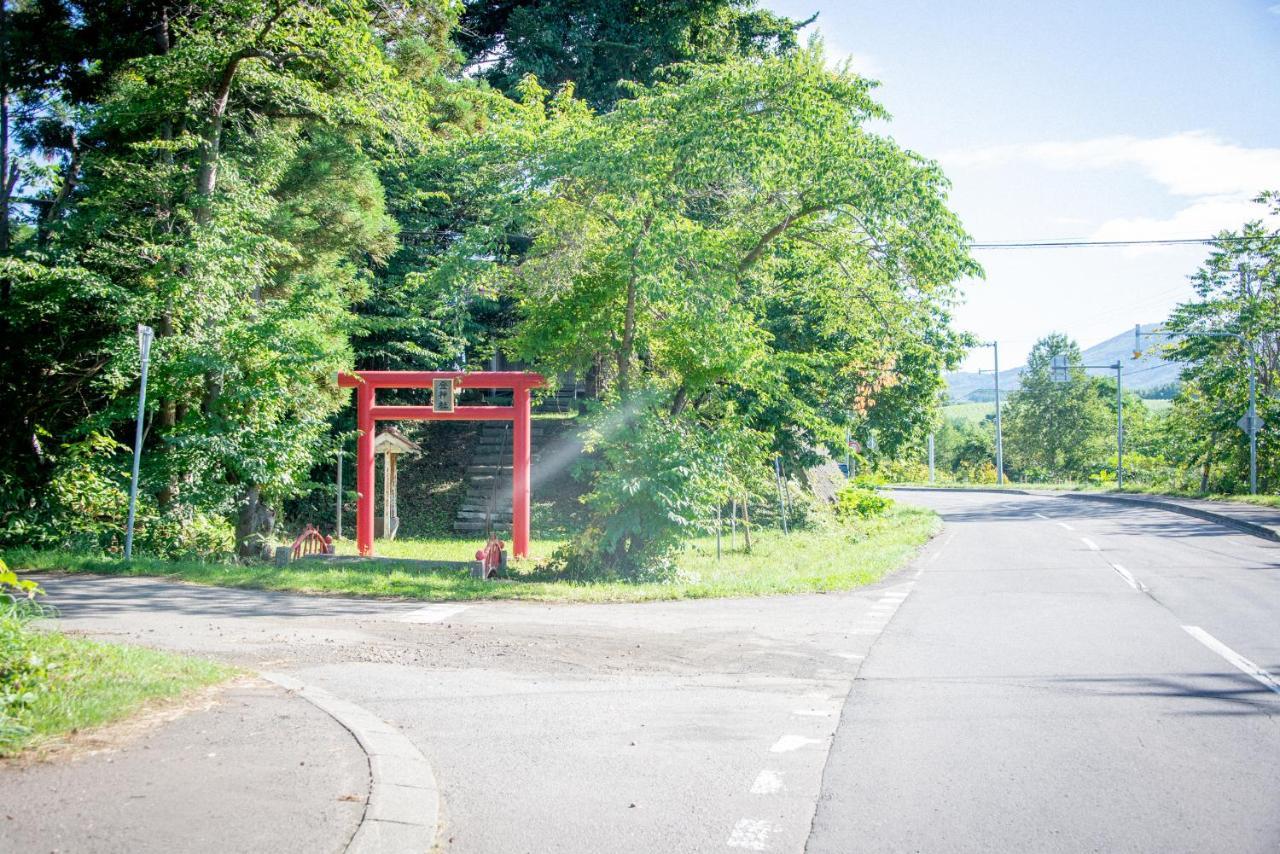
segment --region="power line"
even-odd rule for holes
[[[1280,241],[1280,234],[1259,234],[1253,237],[1242,236],[1242,234],[1229,234],[1223,237],[1177,237],[1154,239],[1147,241],[996,241],[984,243],[970,243],[969,247],[973,250],[1065,250],[1065,248],[1094,248],[1112,246],[1201,246],[1213,243],[1241,243],[1247,241]]]

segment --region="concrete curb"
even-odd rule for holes
[[[1280,531],[1270,527],[1231,516],[1171,501],[1147,497],[1136,497],[1106,494],[1078,493],[1062,493],[1062,497],[1080,500],[1089,500],[1148,507],[1197,518],[1233,528],[1242,532],[1273,541],[1280,542]]]
[[[299,695],[331,716],[354,736],[368,757],[371,775],[370,794],[362,820],[346,849],[347,854],[400,854],[432,851],[437,836],[439,817],[439,792],[431,766],[419,750],[396,729],[361,707],[284,674],[263,672],[260,676]]]

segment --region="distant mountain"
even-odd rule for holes
[[[1112,364],[1118,359],[1122,362],[1125,389],[1140,391],[1167,385],[1179,379],[1181,364],[1164,360],[1157,354],[1154,339],[1145,339],[1143,356],[1137,360],[1132,360],[1133,334],[1131,329],[1082,351],[1085,364]],[[994,399],[993,375],[973,372],[955,372],[946,375],[949,396],[952,401],[982,401]],[[1000,387],[1002,395],[1019,387],[1023,365],[1000,371]],[[1089,374],[1114,377],[1114,372],[1106,369],[1090,369]],[[1152,331],[1161,324],[1152,323],[1142,325],[1143,332]]]

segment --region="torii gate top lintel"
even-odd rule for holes
[[[513,512],[512,519],[513,551],[516,558],[528,555],[530,506],[529,499],[531,448],[531,389],[544,386],[546,381],[541,375],[529,372],[399,371],[339,372],[337,379],[339,387],[356,389],[358,438],[357,443],[357,550],[362,555],[371,556],[373,552],[374,518],[374,443],[375,423],[379,420],[511,420],[513,424]],[[435,381],[448,379],[460,388],[513,389],[512,406],[458,406],[449,411],[438,411],[432,406],[377,405],[375,391],[380,388],[432,388]]]

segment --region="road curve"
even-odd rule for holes
[[[832,746],[807,851],[813,854],[860,851],[1045,851],[1274,852],[1280,849],[1280,569],[1280,545],[1165,511],[1076,502],[1052,497],[964,493],[903,493],[899,499],[931,507],[943,515],[947,529],[920,562],[916,587],[871,650],[857,675]]]
[[[644,852],[1079,851],[1280,851],[1280,684],[1267,681],[1280,671],[1280,545],[1169,512],[1039,496],[903,492],[898,499],[937,508],[947,525],[909,567],[871,588],[831,595],[613,605],[433,604],[325,598],[175,584],[153,579],[62,576],[43,581],[65,629],[230,660],[254,669],[282,673],[362,707],[400,732],[431,762],[440,788],[441,849],[450,852]]]

